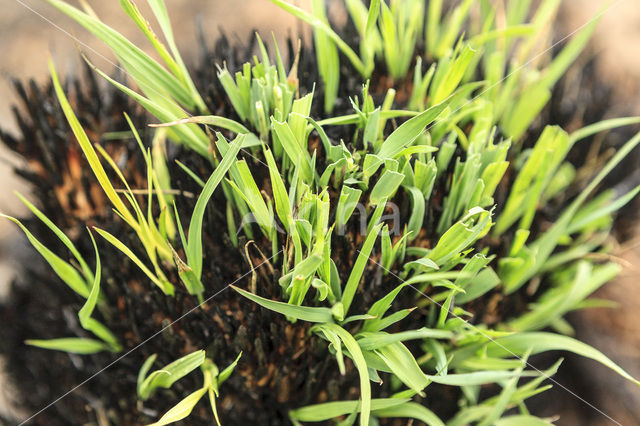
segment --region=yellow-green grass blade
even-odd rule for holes
[[[137,222],[131,214],[120,197],[118,196],[97,155],[94,148],[72,109],[62,88],[57,75],[53,61],[49,58],[49,67],[54,88],[59,101],[64,113],[79,144],[88,161],[90,166],[100,185],[107,196],[118,212],[124,217],[127,222],[131,224]]]

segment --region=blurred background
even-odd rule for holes
[[[42,84],[48,80],[47,51],[51,52],[61,73],[81,73],[78,51],[74,37],[86,45],[80,47],[89,54],[96,65],[105,70],[114,69],[114,58],[101,42],[42,0],[0,0],[0,127],[6,130],[17,130],[11,109],[18,99],[12,89],[11,78],[18,77],[24,81],[32,77]],[[197,58],[196,21],[202,26],[208,42],[212,43],[223,30],[229,37],[246,41],[255,29],[265,36],[273,31],[281,38],[307,29],[267,0],[167,0],[178,44],[188,65]],[[586,325],[579,329],[579,338],[601,349],[636,377],[640,377],[640,243],[640,227],[625,237],[630,242],[619,248],[616,254],[627,262],[622,277],[599,292],[598,296],[613,299],[621,305],[615,310],[593,310],[579,314],[572,319]],[[599,78],[614,89],[613,101],[610,106],[611,116],[640,113],[640,0],[619,0],[602,18],[588,53],[597,56],[596,66]],[[585,367],[594,373],[594,382],[606,387],[594,404],[606,412],[614,413],[640,411],[640,391],[606,369],[585,361]],[[20,216],[25,210],[13,194],[14,189],[28,195],[29,189],[12,174],[12,165],[21,161],[0,145],[0,212]],[[558,38],[570,33],[584,24],[597,13],[603,2],[594,0],[564,0],[555,31]],[[129,23],[116,0],[85,0],[101,18],[139,46],[147,46],[147,41],[137,28]],[[11,222],[2,220],[0,224],[0,299],[6,292],[13,275],[11,253],[25,243]],[[4,392],[0,392],[0,411],[8,410],[8,401],[1,401]],[[564,414],[562,424],[572,424],[570,411]],[[138,4],[144,15],[148,16],[145,1]],[[309,0],[296,0],[297,5],[307,8]],[[607,424],[603,418],[594,420],[593,424]]]

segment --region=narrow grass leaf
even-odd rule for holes
[[[539,418],[532,415],[524,414],[515,415],[504,417],[495,421],[493,426],[550,426],[554,424],[551,421]]]
[[[374,352],[384,363],[393,374],[408,387],[420,395],[424,395],[423,390],[429,383],[427,377],[422,371],[416,360],[406,346],[399,342],[395,342],[378,348]]]
[[[371,191],[369,200],[372,205],[379,205],[384,199],[385,201],[393,196],[405,177],[403,174],[388,170],[386,169]]]
[[[93,273],[90,269],[82,256],[73,243],[61,229],[57,226],[41,211],[20,194],[16,192],[16,196],[26,205],[33,214],[37,217],[50,229],[51,229],[60,240],[70,251],[81,267],[84,276],[87,281],[93,281]]]
[[[167,281],[162,280],[144,265],[144,264],[127,246],[114,236],[106,231],[98,228],[94,228],[95,231],[117,248],[137,265],[151,280],[157,286],[167,295],[174,295],[174,288],[172,284]]]
[[[296,409],[289,412],[289,416],[297,421],[312,422],[318,422],[325,421],[349,414],[360,409],[361,401],[350,400],[352,401],[336,401],[312,405]],[[383,399],[371,399],[371,407],[372,411],[383,410],[403,404],[407,403],[410,399],[402,398],[385,398]]]
[[[139,371],[137,378],[137,388],[136,386],[137,396],[141,396],[142,385],[148,373],[151,368],[157,357],[157,354],[152,354],[145,360]]]
[[[359,251],[358,256],[344,288],[342,298],[342,302],[344,306],[344,312],[347,313],[354,297],[358,286],[367,263],[374,244],[383,225],[384,224],[380,223],[375,225],[368,234],[362,247]]]
[[[406,401],[400,404],[389,407],[378,409],[373,409],[374,416],[381,418],[404,418],[415,419],[423,422],[429,426],[445,426],[445,423],[440,420],[435,413],[423,406],[415,402]]]
[[[365,67],[358,55],[352,50],[344,40],[330,28],[328,24],[307,12],[283,0],[269,0],[273,3],[290,13],[297,18],[313,26],[316,31],[320,31],[327,35],[351,62],[358,72],[365,77],[367,77]]]
[[[59,339],[42,340],[32,339],[24,341],[28,345],[45,349],[54,350],[83,355],[88,355],[110,350],[109,346],[105,343],[94,339],[82,338],[57,338]]]
[[[626,379],[640,386],[640,381],[637,380],[607,357],[601,352],[594,348],[573,338],[546,332],[527,332],[501,337],[488,343],[486,355],[492,357],[496,357],[513,356],[513,353],[520,354],[525,353],[530,347],[532,355],[553,350],[563,350],[571,352],[596,361],[611,369]]]
[[[189,416],[195,406],[208,390],[204,387],[190,394],[173,407],[156,422],[149,425],[150,426],[162,426],[179,421]]]
[[[89,320],[96,306],[100,293],[101,265],[99,253],[93,235],[90,233],[91,238],[95,253],[96,259],[96,268],[93,281],[90,292],[85,303],[79,311],[78,313],[79,321],[84,329],[91,329]]]
[[[202,365],[205,360],[205,350],[199,350],[184,356],[179,359],[174,361],[146,377],[140,387],[140,397],[144,400],[148,399],[153,392],[159,388],[169,389],[174,383]],[[160,374],[153,374],[155,373],[162,373]]]
[[[620,127],[632,125],[640,123],[640,117],[624,117],[622,118],[617,118],[605,120],[583,127],[571,133],[569,138],[570,146],[581,140],[598,133]]]
[[[242,355],[242,352],[240,352],[234,361],[228,366],[223,370],[220,373],[217,378],[218,386],[222,385],[230,376],[233,372],[239,361]]]
[[[197,201],[190,221],[188,233],[186,252],[187,260],[188,265],[192,268],[195,275],[198,279],[201,279],[202,273],[203,253],[202,242],[202,229],[205,210],[208,203],[215,190],[229,169],[236,162],[236,157],[245,138],[245,135],[238,135],[230,145],[222,160],[208,179]]]
[[[47,262],[52,268],[58,277],[63,280],[67,286],[80,295],[85,298],[89,296],[90,290],[86,281],[74,267],[62,259],[50,250],[39,241],[33,235],[18,219],[0,213],[0,217],[4,217],[16,223],[23,231],[30,242],[33,246]]]
[[[429,379],[434,382],[445,385],[456,386],[470,386],[481,385],[500,382],[504,380],[519,376],[526,377],[530,377],[539,374],[535,372],[523,372],[521,373],[510,371],[495,370],[497,371],[481,371],[468,373],[454,374],[450,374],[443,376],[429,376]]]
[[[108,45],[123,65],[129,75],[142,87],[147,87],[147,96],[158,97],[169,95],[189,108],[193,107],[194,103],[189,92],[180,81],[140,49],[120,34],[96,18],[86,14],[63,1],[57,0],[46,0],[52,5],[73,19]]]
[[[53,85],[62,109],[77,140],[88,161],[91,168],[103,190],[113,205],[128,223],[135,223],[136,221],[114,189],[109,178],[104,170],[96,153],[84,130],[80,124],[68,101],[60,83],[52,60],[50,58],[49,63],[49,67]]]
[[[232,285],[230,287],[237,292],[248,299],[270,310],[284,315],[288,317],[310,322],[319,323],[331,322],[333,319],[331,309],[324,307],[310,307],[293,305],[286,303],[266,299]]]
[[[433,106],[416,116],[411,118],[400,126],[384,140],[377,155],[383,159],[392,158],[399,153],[405,148],[413,143],[429,124],[433,122],[442,112],[448,106],[448,102],[443,102]]]
[[[150,124],[149,127],[168,127],[191,123],[207,125],[221,128],[240,134],[247,134],[252,133],[245,126],[231,119],[225,117],[209,115],[210,116],[194,116],[165,123],[155,124]]]
[[[319,327],[328,329],[338,335],[349,352],[359,374],[360,380],[361,398],[360,421],[360,426],[368,426],[370,417],[371,406],[372,402],[371,397],[371,387],[369,377],[368,367],[362,352],[358,344],[352,335],[347,331],[338,325],[331,323],[320,324]]]
[[[442,339],[447,339],[453,337],[453,333],[447,330],[431,329],[424,327],[419,329],[402,331],[390,334],[391,333],[377,332],[362,332],[357,335],[359,346],[364,350],[373,350],[395,342],[400,342],[409,340],[433,338]]]

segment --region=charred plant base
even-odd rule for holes
[[[257,240],[254,245],[242,240],[236,249],[226,233],[225,202],[219,193],[209,204],[205,221],[204,306],[180,288],[175,298],[164,297],[133,264],[115,250],[103,250],[103,292],[113,310],[102,313],[102,320],[124,342],[124,355],[102,354],[81,357],[25,346],[23,340],[85,334],[74,315],[83,301],[60,284],[34,251],[20,258],[19,277],[13,284],[9,298],[0,307],[0,351],[7,360],[8,372],[18,390],[23,409],[32,414],[84,381],[91,379],[34,419],[34,424],[64,425],[106,420],[117,425],[150,423],[176,401],[201,386],[199,376],[188,376],[143,404],[136,399],[136,375],[145,358],[156,352],[160,363],[168,363],[180,355],[203,347],[221,366],[232,362],[240,351],[244,354],[218,405],[221,416],[227,424],[289,425],[287,411],[303,405],[338,399],[358,399],[358,374],[350,369],[341,377],[325,342],[308,333],[308,324],[290,321],[243,299],[225,287],[231,283],[247,288],[253,280],[259,296],[277,297],[279,271],[259,253],[270,253],[270,242]],[[1,132],[3,143],[26,159],[28,166],[15,171],[33,185],[32,199],[37,199],[46,215],[73,237],[75,245],[90,259],[93,250],[84,228],[95,224],[122,238],[129,247],[138,248],[139,242],[117,219],[83,159],[50,87],[15,82],[25,108],[14,112],[22,133],[18,138]],[[122,167],[128,181],[143,189],[145,184],[144,161],[134,140],[112,137],[128,129],[121,112],[128,112],[148,144],[147,115],[121,93],[99,82],[88,69],[85,79],[66,82],[79,118],[93,141],[99,141]],[[605,115],[610,91],[596,81],[589,63],[577,75],[559,85],[542,118],[530,132],[532,142],[546,124],[560,124],[569,128],[600,119]],[[217,79],[215,65],[226,59],[229,69],[236,69],[253,54],[254,45],[234,49],[223,36],[211,51],[203,45],[201,65],[194,74],[210,110],[217,115],[236,118]],[[471,322],[494,325],[522,313],[534,296],[524,289],[508,297],[494,291],[464,307],[475,314]],[[393,288],[396,279],[370,264],[365,274],[363,295],[353,308],[359,312]],[[189,218],[200,188],[172,161],[172,186],[181,192],[180,217]],[[456,388],[438,387],[424,403],[444,420],[455,413],[459,396]],[[351,271],[361,239],[354,230],[333,243],[335,252],[340,253],[338,267],[345,276]],[[337,113],[351,113],[346,98],[360,94],[360,82],[351,69],[343,67]],[[172,146],[168,159],[178,159],[206,177],[212,166],[194,152]],[[300,83],[318,81],[313,50],[302,49],[300,61]],[[27,221],[30,229],[43,243],[66,258],[64,247],[37,221]],[[371,82],[374,97],[383,98],[387,84],[382,64]],[[433,307],[422,307],[402,327],[420,328]],[[188,420],[189,424],[211,424],[210,412],[198,406]],[[441,212],[435,201],[426,212],[425,229],[433,230]],[[394,302],[401,307],[415,307],[417,296],[407,291]],[[511,184],[508,173],[495,195],[497,204],[506,197]],[[351,140],[350,129],[336,126],[330,135],[333,139]],[[267,170],[255,163],[256,182],[268,182]],[[543,213],[552,222],[561,206],[551,204]],[[373,392],[382,397],[392,393],[390,380]],[[484,243],[498,254],[506,244],[487,239]],[[434,191],[434,200],[443,197],[445,177]],[[424,235],[413,244],[428,247],[434,243]],[[246,274],[253,266],[261,264],[253,274]],[[579,149],[587,151],[590,145],[583,143]],[[322,111],[315,110],[314,117],[322,117]],[[289,55],[296,54],[290,42]],[[388,123],[389,131],[398,123]]]

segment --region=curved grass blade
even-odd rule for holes
[[[48,263],[54,271],[73,291],[86,298],[90,295],[90,290],[85,280],[75,268],[55,254],[34,237],[31,233],[18,219],[0,213],[0,217],[4,217],[16,223],[23,231],[32,245]]]
[[[189,226],[186,253],[188,265],[192,268],[196,277],[200,280],[202,275],[203,252],[202,245],[202,228],[204,217],[205,209],[213,193],[226,173],[236,160],[236,157],[245,138],[245,135],[238,135],[230,145],[222,160],[207,181],[195,205]]]
[[[444,426],[445,424],[430,410],[417,403],[408,401],[400,404],[389,407],[376,410],[374,409],[373,413],[376,417],[385,418],[407,418],[419,420],[430,426]]]
[[[448,105],[446,101],[433,106],[416,116],[411,118],[400,126],[384,140],[377,155],[383,159],[396,157],[395,156],[408,146],[423,132],[425,128],[437,118]]]
[[[174,287],[170,282],[161,280],[151,271],[143,263],[133,252],[118,239],[114,236],[106,231],[98,228],[94,228],[101,236],[121,251],[139,267],[151,280],[157,286],[167,295],[174,295]]]
[[[327,323],[317,326],[320,328],[325,328],[336,334],[342,341],[349,352],[359,374],[360,379],[361,397],[360,426],[368,426],[370,417],[371,406],[372,402],[371,397],[371,391],[369,375],[367,364],[363,354],[358,344],[352,335],[347,331],[338,325],[331,323]]]
[[[92,286],[88,297],[85,303],[79,311],[78,314],[79,320],[82,326],[86,329],[89,318],[90,318],[97,303],[100,292],[101,268],[100,256],[94,239],[92,234],[90,232],[91,239],[94,247],[96,258],[96,269]]]
[[[173,121],[165,123],[155,124],[150,124],[149,127],[168,127],[183,124],[192,123],[208,125],[225,129],[239,134],[243,133],[247,134],[252,133],[245,126],[231,119],[219,116],[210,115],[208,116],[194,116]]]
[[[159,370],[157,370],[145,378],[140,386],[139,397],[144,400],[148,399],[155,390],[159,388],[169,389],[174,383],[202,365],[205,360],[205,350],[198,350],[170,363]]]
[[[186,397],[173,407],[156,422],[149,425],[150,426],[161,426],[176,422],[189,416],[195,406],[207,391],[206,386],[196,391]]]
[[[581,140],[598,133],[616,128],[640,123],[640,117],[624,117],[620,118],[616,118],[602,121],[580,128],[582,129],[577,130],[570,134],[569,139],[570,146]]]
[[[453,333],[447,330],[431,329],[424,327],[419,329],[402,331],[396,333],[372,332],[363,332],[358,334],[358,343],[362,350],[373,350],[397,342],[409,340],[433,338],[442,339],[448,339],[453,337]]]
[[[126,70],[139,85],[146,88],[147,95],[153,98],[169,95],[190,109],[195,106],[191,94],[180,81],[149,56],[119,33],[96,18],[86,14],[63,1],[57,0],[48,0],[46,1],[70,17],[108,45],[123,65]]]
[[[628,373],[601,352],[590,346],[571,337],[545,332],[527,332],[501,337],[487,344],[487,348],[486,356],[491,357],[498,357],[513,356],[513,353],[519,354],[525,353],[529,347],[532,355],[543,352],[554,350],[565,350],[591,359],[600,363],[614,371],[626,379],[640,386],[640,381],[636,380]]]
[[[51,229],[60,240],[70,251],[78,262],[87,281],[93,281],[93,274],[82,256],[73,243],[61,229],[57,226],[41,211],[18,192],[14,193],[31,211],[37,217],[50,229]]]
[[[266,299],[232,285],[230,287],[237,292],[248,299],[270,310],[284,315],[288,317],[310,322],[321,323],[329,322],[333,320],[331,309],[324,307],[310,307],[293,305],[286,303]]]
[[[335,33],[327,23],[305,11],[283,0],[270,0],[270,1],[299,19],[306,22],[310,25],[313,26],[316,31],[320,31],[327,35],[350,61],[359,73],[364,76],[367,77],[365,66],[359,57],[338,34]]]

